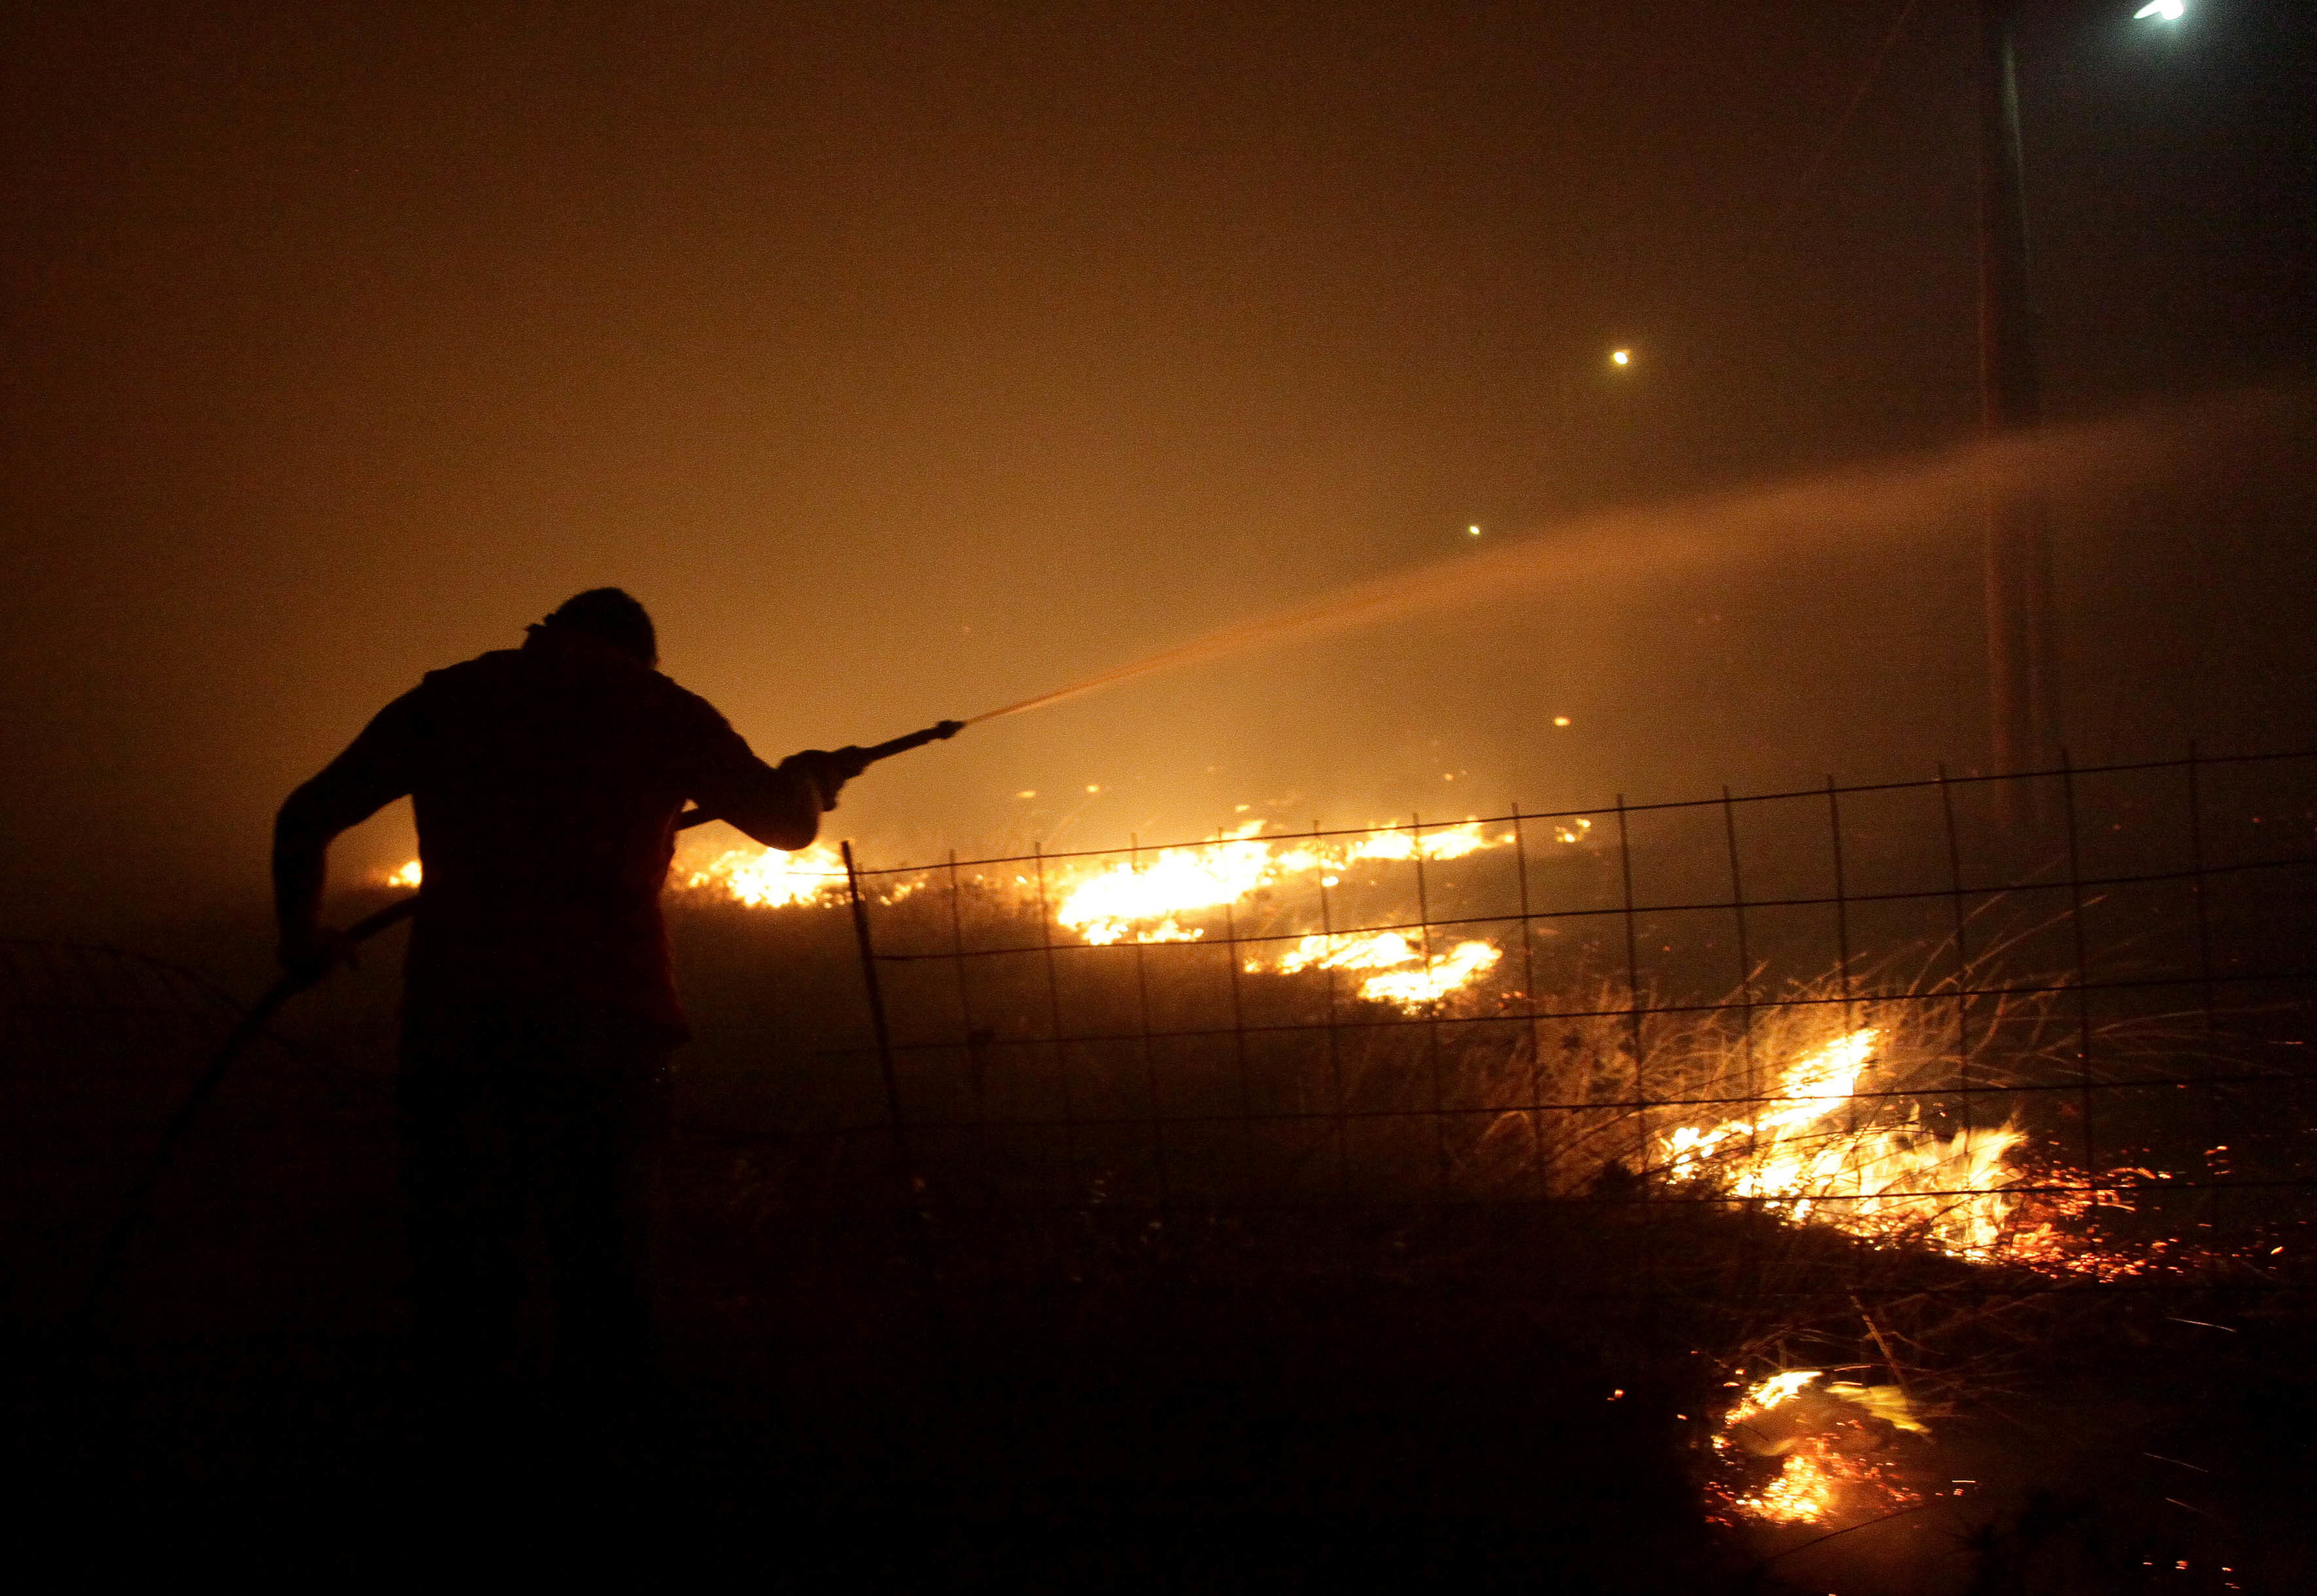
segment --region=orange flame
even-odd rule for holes
[[[682,869],[679,879],[687,890],[720,889],[734,902],[756,907],[809,906],[841,898],[846,879],[842,855],[826,843],[815,843],[801,851],[789,851],[753,846],[729,849],[710,855]]]
[[[1825,1379],[1823,1369],[1798,1369],[1777,1371],[1755,1382],[1722,1415],[1710,1440],[1717,1461],[1708,1492],[1736,1515],[1771,1524],[1819,1524],[1838,1516],[1878,1515],[1920,1499],[1901,1481],[1892,1465],[1871,1456],[1881,1449],[1875,1438],[1899,1429],[1927,1436],[1930,1431],[1897,1386],[1870,1386]],[[1775,1475],[1748,1482],[1751,1458],[1778,1460]],[[1785,1407],[1785,1422],[1760,1423],[1764,1415]]]
[[[1854,1095],[1859,1077],[1873,1062],[1880,1032],[1872,1026],[1840,1035],[1788,1064],[1773,1096],[1755,1116],[1677,1128],[1660,1142],[1670,1178],[1713,1181],[1734,1197],[1754,1199],[1797,1221],[1817,1220],[1863,1236],[1910,1235],[1955,1257],[1986,1262],[2008,1245],[2017,1199],[2009,1156],[2026,1138],[2011,1126],[1943,1138],[1919,1128],[1905,1099],[1865,1105]]]
[[[1119,861],[1067,886],[1055,919],[1093,944],[1198,941],[1205,930],[1184,924],[1183,916],[1236,905],[1260,890],[1317,875],[1320,887],[1334,887],[1352,866],[1362,861],[1449,860],[1513,843],[1514,834],[1488,836],[1478,821],[1430,829],[1380,828],[1351,839],[1259,839],[1264,823],[1257,820],[1209,843],[1164,849],[1150,860]],[[1400,932],[1388,932],[1309,938],[1266,966],[1260,958],[1245,962],[1248,971],[1295,972],[1313,967],[1377,970],[1360,985],[1361,996],[1414,1009],[1458,990],[1500,961],[1502,952],[1487,942],[1463,941],[1445,955],[1427,959]],[[1562,841],[1577,841],[1583,832],[1563,830]]]

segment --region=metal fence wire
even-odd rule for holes
[[[1194,843],[871,869],[848,863],[850,892],[894,1133],[920,1210],[950,1217],[1065,1204],[1132,1212],[1369,1203],[1526,1204],[1578,1199],[1740,1207],[1876,1239],[1911,1238],[1962,1258],[2036,1262],[2098,1281],[2250,1255],[2303,1220],[2312,1182],[2311,980],[2317,968],[2317,753],[2218,758],[2177,760],[1641,804],[1291,833],[1253,828]]]

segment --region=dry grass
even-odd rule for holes
[[[1805,1368],[1889,1392],[1935,1431],[2025,1399],[2049,1373],[2051,1347],[2110,1328],[2116,1307],[2051,1261],[2120,1246],[2098,1226],[2117,1213],[2066,1192],[2008,1196],[1996,1243],[1964,1253],[1940,1239],[1966,1197],[1874,1208],[1840,1185],[1744,1195],[1768,1153],[1759,1133],[1729,1137],[1714,1157],[1669,1168],[1673,1133],[1776,1111],[1795,1065],[1861,1030],[1876,1033],[1871,1059],[1838,1111],[1789,1130],[1783,1152],[1948,1148],[1909,1172],[1923,1187],[1953,1177],[1952,1149],[2013,1129],[2007,1179],[2029,1187],[2081,1181],[2075,1105],[2084,1083],[2211,1068],[2213,1042],[2193,1016],[2093,1012],[2021,965],[2007,941],[1960,968],[1930,946],[1766,991],[1761,983],[1677,1007],[1615,976],[1569,977],[1531,999],[1511,957],[1489,978],[1423,1011],[1364,1000],[1341,975],[1250,970],[1230,947],[1047,948],[1035,903],[997,886],[946,893],[936,884],[875,912],[890,1010],[934,1277],[953,1322],[982,1322],[1024,1291],[1068,1290],[1081,1330],[1098,1338],[1153,1311],[1151,1292],[1187,1292],[1270,1323],[1319,1279],[1418,1290],[1478,1324],[1519,1322],[1566,1370],[1661,1394],[1724,1493],[1778,1462],[1717,1458],[1702,1444],[1742,1386],[1775,1369]],[[847,1206],[898,1215],[891,1155],[865,1090],[852,1137],[818,1143],[819,1162],[761,1161],[736,1184],[782,1182],[750,1223],[763,1236],[811,1211],[823,1232]],[[1938,1471],[1932,1443],[1854,1410],[1829,1409],[1847,1456],[1895,1481]],[[1418,1332],[1429,1357],[1457,1359],[1454,1316]],[[903,1270],[910,1239],[896,1228],[880,1244]],[[2162,1164],[2144,1146],[2098,1165]]]

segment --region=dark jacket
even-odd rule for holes
[[[773,847],[800,849],[816,835],[821,805],[802,775],[764,763],[711,704],[619,651],[573,633],[534,628],[527,644],[434,672],[381,711],[342,754],[285,803],[276,834],[286,843],[329,838],[407,793],[414,798],[424,884],[406,967],[406,1021],[423,1023],[479,1003],[581,1022],[638,1023],[679,1039],[685,1034],[659,905],[679,811],[689,799]]]

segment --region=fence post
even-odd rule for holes
[[[893,1050],[863,896],[849,841],[839,843],[846,877],[851,913],[857,942],[874,1039],[886,1099],[899,1178],[910,1208],[917,1208],[918,1183],[908,1140]]]
[[[2068,749],[2060,749],[2065,843],[2070,896],[2069,919],[2074,963],[2073,982],[2078,1024],[2079,1096],[2083,1130],[2083,1165],[2087,1181],[2098,1180],[2094,1117],[2096,1105],[2095,1086],[2090,1062],[2093,1046],[2088,944],[2084,922],[2086,901],[2079,836],[2075,772]]]
[[[2214,970],[2204,835],[2204,815],[2197,742],[2191,740],[2186,764],[2190,837],[2192,883],[2196,908],[2198,981],[2203,1018],[2203,1097],[2206,1117],[2205,1163],[2205,1223],[2219,1235],[2223,1221],[2221,1187],[2211,1180],[2213,1154],[2229,1142],[2222,1093],[2216,1081],[2221,1065],[2214,1046],[2216,1030]]]

